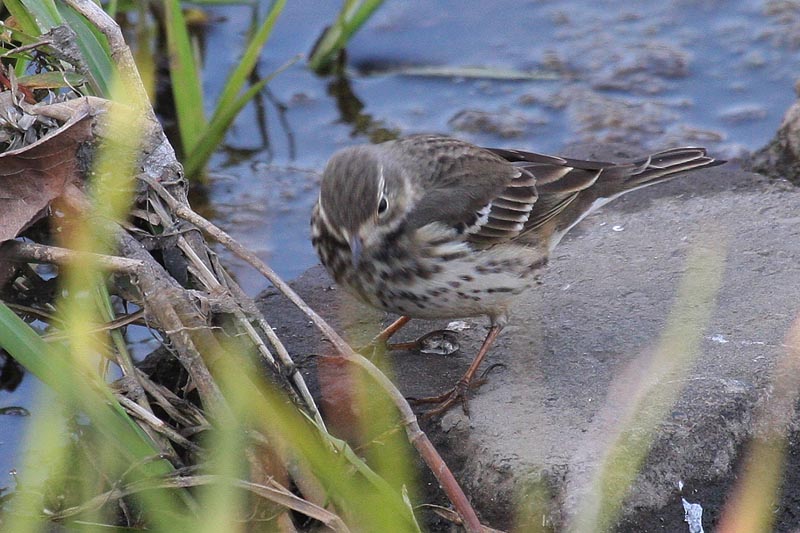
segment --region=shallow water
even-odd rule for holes
[[[650,150],[678,144],[703,144],[722,157],[738,157],[761,147],[772,137],[786,108],[795,100],[794,81],[800,66],[800,6],[792,3],[738,0],[615,2],[502,0],[490,2],[389,0],[350,44],[347,78],[338,80],[316,77],[299,62],[274,80],[260,102],[249,105],[212,161],[211,205],[214,221],[264,258],[283,276],[290,279],[317,262],[307,238],[309,213],[316,196],[317,178],[330,154],[340,147],[398,134],[436,132],[452,134],[484,145],[505,146],[555,153],[569,144],[583,142],[623,142]],[[341,2],[289,1],[259,64],[260,75],[267,75],[298,52],[308,52],[324,25],[333,19]],[[224,7],[211,11],[225,20],[211,24],[206,41],[206,88],[212,102],[226,73],[236,61],[243,35],[254,16],[248,7]],[[5,473],[18,467],[15,454],[26,417],[0,415],[0,488],[13,485]],[[31,409],[35,381],[27,375],[15,392],[0,391],[0,407],[21,406]],[[223,252],[247,292],[254,295],[266,287],[266,282]],[[482,68],[452,76],[442,69]],[[420,67],[436,67],[438,76],[420,71]]]
[[[394,133],[437,132],[452,134],[485,145],[512,146],[555,154],[567,144],[583,142],[622,142],[647,149],[684,144],[705,144],[721,157],[737,157],[763,146],[772,136],[785,109],[795,100],[794,83],[800,60],[800,7],[754,0],[646,2],[520,1],[510,0],[475,3],[439,0],[387,2],[350,44],[347,79],[339,81],[316,77],[299,64],[270,83],[271,101],[265,102],[266,118],[262,123],[254,105],[245,111],[213,164],[212,204],[218,221],[290,279],[317,261],[307,240],[307,221],[324,161],[338,148]],[[335,2],[298,1],[289,3],[264,54],[260,72],[269,73],[297,52],[309,50],[322,26],[334,15]],[[226,10],[227,22],[211,29],[208,48],[226,51],[210,60],[216,72],[226,72],[239,43],[228,42],[231,29],[240,33],[251,18],[246,8]],[[418,75],[419,67],[446,69],[482,67],[484,76]],[[247,268],[233,268],[248,292],[255,294],[266,284]],[[343,87],[351,94],[337,98],[330,93]],[[261,140],[264,129],[269,133],[268,147]],[[497,79],[512,73],[523,79]]]

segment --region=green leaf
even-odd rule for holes
[[[84,58],[90,79],[88,81],[95,94],[106,96],[110,95],[110,87],[115,71],[105,37],[81,15],[64,4],[60,11],[53,0],[6,0],[5,5],[16,19],[24,32],[30,35],[38,36],[61,24],[68,24],[77,35],[77,43]]]
[[[84,77],[76,73],[66,72],[58,72],[52,71],[37,74],[22,76],[17,78],[19,84],[32,89],[51,89],[71,87],[82,85],[86,81]]]
[[[131,480],[146,478],[157,479],[174,473],[172,465],[165,459],[160,457],[158,449],[143,430],[135,423],[116,400],[108,386],[97,377],[81,371],[66,345],[59,343],[46,344],[37,333],[0,301],[0,346],[16,360],[55,392],[63,405],[71,405],[86,414],[103,439],[109,454],[117,454],[131,463],[127,477]],[[159,531],[182,530],[174,526],[180,507],[181,490],[175,489],[168,492],[144,491],[140,496],[147,513],[151,518]]]
[[[286,0],[277,0],[272,6],[266,18],[253,37],[237,66],[229,76],[221,94],[214,115],[221,114],[229,114],[229,107],[233,106],[236,98],[256,65],[264,45],[271,35],[276,21],[286,4]]]
[[[8,25],[3,26],[3,31],[9,33],[11,37],[8,41],[15,41],[22,45],[27,45],[39,42],[39,31],[34,20],[27,11],[21,5],[17,0],[6,0],[6,7],[18,15],[13,15],[16,19],[20,29],[13,28]],[[17,77],[24,75],[31,56],[31,51],[17,52],[13,47],[3,51],[0,57],[14,59],[14,69]],[[2,5],[2,0],[0,0],[0,5]]]
[[[0,301],[0,346],[10,354],[18,362],[67,401],[78,401],[90,416],[94,414],[93,421],[109,434],[125,453],[137,452],[133,455],[143,458],[157,453],[156,449],[118,403],[105,385],[79,371],[69,360],[65,346],[56,343],[48,344],[26,323],[4,304]]]
[[[279,0],[274,2],[264,21],[255,33],[237,66],[230,75],[217,102],[216,107],[207,128],[202,131],[192,150],[187,150],[184,167],[187,175],[191,177],[197,175],[202,171],[213,152],[223,140],[226,132],[241,110],[274,76],[278,72],[282,71],[286,66],[280,68],[269,76],[248,89],[241,97],[239,95],[256,65],[262,49],[271,34],[278,17],[286,4],[286,0]]]
[[[62,23],[63,20],[53,0],[20,0],[24,7],[34,19],[38,28],[42,33]]]
[[[184,168],[187,175],[192,176],[201,171],[204,167],[216,148],[222,141],[231,124],[243,107],[268,83],[277,75],[303,57],[299,54],[266,77],[250,87],[236,99],[225,107],[224,111],[217,110],[208,126],[202,133],[193,151],[189,154],[184,163]]]
[[[15,20],[20,29],[28,35],[37,36],[41,34],[41,30],[36,22],[34,15],[24,6],[20,0],[3,0],[3,3]]]
[[[116,67],[112,59],[107,40],[103,34],[92,24],[80,14],[65,5],[62,11],[64,22],[70,26],[77,35],[77,42],[87,66],[90,78],[89,83],[96,95],[107,97],[111,96],[111,88],[116,75]]]
[[[383,0],[347,0],[341,10],[335,23],[326,29],[324,33],[315,46],[309,60],[309,67],[316,72],[320,72],[328,68],[333,57],[346,45],[349,40],[383,2]]]
[[[179,1],[175,0],[163,0],[164,11],[170,61],[171,84],[178,122],[179,132],[184,153],[192,153],[207,123],[204,109],[202,87],[194,52]]]
[[[17,29],[6,25],[2,27],[3,31],[8,33],[11,37],[8,41],[16,41],[21,45],[27,45],[40,42],[38,36],[33,35],[23,30]],[[3,52],[3,57],[12,55],[15,53],[13,48],[9,48]],[[23,52],[30,54],[30,49],[28,52]]]

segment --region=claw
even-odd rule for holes
[[[439,396],[422,398],[408,398],[409,402],[413,405],[438,404],[437,406],[421,414],[420,419],[427,420],[444,413],[458,402],[460,402],[465,415],[469,416],[469,411],[467,391],[460,387],[461,381],[455,387]]]
[[[484,383],[489,372],[498,366],[504,366],[500,363],[490,365],[481,375],[480,379],[473,379],[485,357],[487,352],[502,328],[501,324],[493,324],[482,345],[467,371],[452,389],[438,396],[418,399],[409,398],[410,402],[415,405],[426,404],[439,404],[435,408],[422,414],[422,418],[427,419],[444,413],[459,400],[465,413],[469,417],[468,393],[471,389],[479,387]]]
[[[466,416],[470,416],[469,401],[469,392],[483,385],[486,381],[485,375],[490,370],[497,365],[493,365],[477,380],[467,381],[464,379],[459,380],[453,388],[437,396],[418,398],[409,397],[407,399],[411,405],[439,404],[437,406],[423,413],[420,417],[424,420],[430,419],[436,416],[443,414],[457,403],[461,404],[463,411]]]
[[[488,376],[494,369],[499,368],[506,368],[507,365],[503,363],[493,363],[483,371],[479,379],[475,381],[474,388],[483,384],[488,380]]]

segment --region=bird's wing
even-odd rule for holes
[[[527,244],[536,244],[552,248],[568,230],[596,208],[626,192],[667,180],[680,172],[722,163],[709,158],[703,148],[686,147],[666,150],[629,163],[615,163],[562,158],[515,150],[491,149],[489,150],[533,175],[538,196],[523,230],[517,237]]]
[[[439,222],[458,229],[474,246],[485,247],[515,239],[522,233],[542,225],[566,209],[579,192],[594,184],[601,169],[613,164],[584,162],[577,168],[579,162],[536,153],[497,149],[483,149],[457,139],[434,136],[414,136],[396,142],[387,148],[396,150],[394,158],[403,158],[403,167],[423,192],[406,220],[410,228],[418,228],[433,222]]]
[[[418,188],[423,191],[405,220],[409,228],[419,228],[436,221],[455,228],[466,235],[472,242],[490,244],[514,238],[523,228],[536,196],[533,176],[491,152],[457,139],[434,136],[413,136],[397,142],[392,148],[397,150],[395,158],[403,156],[403,169]]]
[[[533,208],[524,228],[526,232],[539,228],[557,217],[573,203],[580,194],[596,184],[601,173],[610,169],[618,169],[621,165],[598,161],[587,161],[563,158],[530,152],[511,150],[492,149],[491,151],[530,173],[535,177],[535,183],[539,197]],[[622,165],[629,170],[633,165]]]
[[[525,169],[516,168],[516,174],[499,192],[495,193],[481,209],[473,214],[463,222],[463,230],[470,242],[483,247],[514,239],[523,231],[527,224],[537,203],[538,196],[535,176]]]

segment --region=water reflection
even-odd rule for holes
[[[400,129],[387,126],[384,120],[375,119],[373,115],[364,111],[366,106],[356,95],[350,79],[345,74],[338,74],[328,83],[327,92],[334,100],[342,122],[352,126],[351,137],[366,137],[371,143],[378,143],[398,138],[401,133]]]

